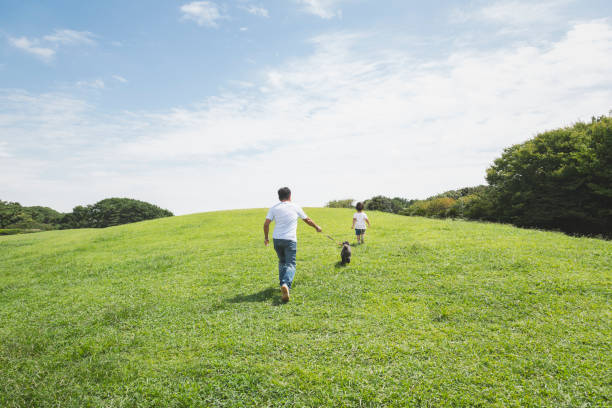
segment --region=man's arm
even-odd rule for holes
[[[268,236],[269,234],[269,226],[271,222],[271,220],[266,218],[266,219],[263,226],[264,235],[265,239],[264,242],[265,246],[268,246],[269,242]]]
[[[322,230],[322,228],[320,227],[312,220],[308,217],[303,219],[304,222],[317,230],[317,232],[321,232]]]

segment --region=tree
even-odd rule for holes
[[[16,223],[22,221],[25,215],[22,207],[19,203],[13,202],[9,202],[0,200],[0,228],[7,228],[8,226]]]
[[[84,210],[79,210],[83,212],[83,218],[87,219],[87,227],[101,228],[163,217],[174,216],[171,212],[149,203],[137,200],[125,198],[108,198],[100,201]]]
[[[364,208],[367,210],[371,210],[387,212],[393,213],[396,212],[396,207],[391,199],[387,197],[379,195],[365,201],[364,204]]]
[[[593,120],[590,124],[578,123],[573,126],[542,133],[524,143],[508,147],[487,171],[487,180],[490,186],[495,218],[521,226],[549,228],[574,233],[610,234],[612,230],[612,118],[600,117]]]
[[[333,200],[328,202],[325,206],[325,207],[332,208],[353,208],[353,203],[355,200],[351,198],[347,199],[339,200]]]

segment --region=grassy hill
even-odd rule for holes
[[[491,224],[397,216],[383,213],[368,213],[373,223],[364,246],[354,248],[352,264],[338,268],[339,250],[326,238],[305,225],[299,226],[298,267],[290,304],[279,303],[275,250],[263,246],[262,225],[266,209],[194,214],[102,229],[54,231],[28,235],[0,237],[0,407],[59,406],[374,406],[548,406],[552,407],[609,406],[612,398],[611,301],[612,242]],[[354,239],[350,228],[352,211],[343,209],[306,209],[309,215],[337,240]]]

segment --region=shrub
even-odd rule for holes
[[[353,208],[353,202],[356,200],[352,199],[345,199],[341,200],[333,200],[328,202],[325,206],[325,207],[332,208]]]
[[[383,196],[376,196],[364,201],[364,207],[366,210],[381,211],[386,212],[393,213],[399,210],[394,204],[391,198]]]
[[[395,197],[391,200],[392,202],[394,207],[394,211],[395,213],[399,213],[411,205],[417,200],[411,200],[399,197]]]
[[[489,187],[485,185],[479,185],[472,187],[464,187],[459,189],[446,191],[446,192],[427,198],[429,199],[448,197],[457,200],[462,197],[465,197],[471,195],[476,195],[481,194]]]
[[[400,212],[403,215],[409,215],[442,218],[448,216],[448,211],[452,208],[456,201],[455,199],[447,197],[440,197],[436,198],[433,198],[426,200],[415,201],[410,207]]]
[[[457,201],[452,198],[446,197],[441,197],[425,201],[424,204],[425,216],[431,217],[442,218],[447,216],[447,212],[453,205]]]
[[[0,235],[11,235],[18,234],[22,231],[19,229],[0,229]]]

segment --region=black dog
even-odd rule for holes
[[[342,265],[344,265],[350,263],[351,253],[351,249],[348,241],[346,241],[341,244],[342,245],[341,256],[342,262],[341,260]]]

